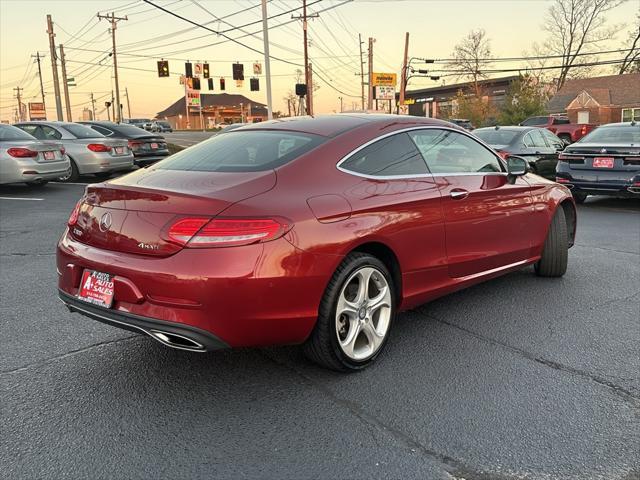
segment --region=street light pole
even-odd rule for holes
[[[261,0],[262,8],[263,37],[264,49],[265,72],[266,76],[267,102],[268,120],[273,120],[273,115],[272,97],[271,82],[270,61],[269,48],[267,12],[266,0]]]

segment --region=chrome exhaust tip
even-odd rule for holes
[[[184,350],[202,352],[206,351],[205,346],[190,338],[177,334],[164,331],[154,330],[149,330],[148,332],[151,337],[168,347]]]
[[[633,186],[627,188],[627,191],[634,194],[640,194],[640,186]]]

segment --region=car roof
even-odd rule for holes
[[[342,113],[329,115],[290,117],[251,124],[241,127],[242,131],[263,129],[299,131],[327,137],[333,137],[353,129],[366,125],[383,128],[402,125],[411,126],[426,125],[445,126],[460,129],[460,127],[452,123],[430,118],[387,114],[351,113]]]
[[[484,127],[476,129],[475,131],[501,130],[510,131],[524,132],[532,130],[536,130],[541,127],[531,126],[495,126],[493,127]]]
[[[614,123],[605,124],[598,126],[598,128],[608,128],[626,126],[639,126],[640,128],[640,122],[618,122]]]

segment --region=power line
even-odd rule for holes
[[[494,62],[509,61],[543,60],[548,59],[563,58],[567,55],[543,55],[541,56],[511,57],[497,57],[481,58],[477,60],[479,61]],[[574,56],[586,56],[599,55],[613,53],[619,53],[631,51],[633,49],[618,49],[614,50],[591,52],[578,53]],[[448,58],[442,59],[435,59],[426,63],[450,63],[456,61],[456,59]],[[419,59],[423,61],[418,63],[424,63],[424,59]]]

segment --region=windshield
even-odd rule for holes
[[[109,128],[123,135],[128,136],[149,135],[149,132],[133,125],[123,124],[117,124],[112,126],[109,126]]]
[[[69,132],[77,138],[100,138],[105,136],[89,127],[83,125],[75,124],[66,124],[62,126]]]
[[[640,125],[622,125],[618,126],[601,127],[594,130],[578,141],[581,143],[591,143],[614,144],[631,144],[640,145]]]
[[[472,133],[482,140],[490,145],[509,145],[515,138],[518,135],[519,131],[499,129],[490,128],[492,129],[484,129],[476,130]]]
[[[283,165],[307,152],[321,143],[324,139],[316,135],[290,132],[249,130],[232,132],[222,135],[217,135],[208,140],[177,153],[156,165],[161,169],[221,172],[251,172],[272,169]]]
[[[36,138],[24,131],[16,127],[8,125],[0,125],[0,141],[19,140],[36,140]]]

